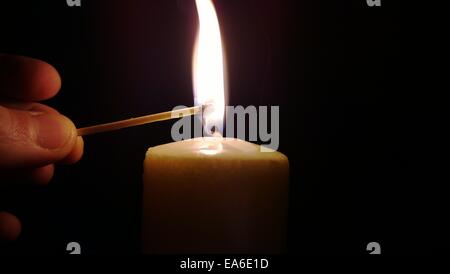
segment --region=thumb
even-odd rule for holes
[[[71,151],[75,143],[77,134],[75,126],[68,118],[49,108],[36,104],[39,107],[32,110],[25,110],[11,109],[0,106],[0,167],[9,168],[14,168],[40,166],[46,165],[64,159]]]

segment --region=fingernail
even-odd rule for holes
[[[36,123],[36,135],[37,133],[36,140],[37,144],[42,147],[48,149],[56,149],[61,147],[65,145],[70,139],[72,134],[73,126],[69,120],[63,116],[54,114],[45,113],[40,115],[33,115],[33,119],[35,119]]]

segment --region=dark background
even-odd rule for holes
[[[280,150],[289,157],[291,168],[291,183],[288,240],[288,254],[367,254],[366,243],[373,241],[380,242],[383,254],[429,254],[440,251],[443,229],[438,220],[442,218],[436,184],[443,183],[437,173],[444,165],[437,160],[439,134],[435,132],[437,108],[429,108],[431,100],[424,96],[435,89],[436,82],[425,81],[425,73],[432,67],[423,65],[434,52],[421,46],[432,43],[430,29],[425,26],[427,12],[438,7],[426,7],[405,1],[382,1],[382,7],[369,8],[365,0],[343,1],[323,1],[215,0],[227,55],[229,86],[229,105],[280,105],[281,126]],[[62,75],[62,88],[58,96],[46,102],[73,120],[78,127],[167,110],[177,105],[192,105],[191,62],[197,19],[192,1],[137,1],[82,1],[82,7],[67,8],[66,1],[19,1],[2,2],[0,9],[0,52],[34,57],[52,63]],[[170,142],[171,121],[85,137],[85,157],[76,165],[59,167],[52,182],[46,188],[0,189],[0,208],[17,214],[22,221],[23,231],[18,242],[1,246],[0,252],[10,254],[65,254],[66,244],[71,241],[80,242],[83,254],[139,254],[142,160],[148,147]]]

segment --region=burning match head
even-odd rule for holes
[[[214,111],[215,107],[213,103],[205,103],[207,104],[203,104],[202,107],[202,113],[209,112],[210,112]]]
[[[222,128],[217,122],[213,121],[207,118],[212,116],[210,115],[214,115],[214,112],[217,111],[217,107],[212,103],[202,104],[202,113],[201,111],[202,125],[204,130],[207,135],[213,136],[220,135],[221,137],[221,128]]]

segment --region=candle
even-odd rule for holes
[[[285,237],[288,188],[288,159],[279,152],[261,152],[260,146],[242,140],[229,138],[206,137],[170,143],[150,148],[145,156],[143,182],[143,253],[277,253],[282,251],[285,245]]]
[[[196,138],[157,146],[149,149],[144,159],[143,194],[142,249],[144,253],[278,253],[284,250],[288,193],[288,159],[277,151],[267,152],[260,146],[239,139],[216,137],[222,130],[225,102],[224,65],[219,23],[211,0],[195,0],[199,17],[199,32],[194,50],[193,69],[194,98],[196,106],[209,105],[201,115],[205,133],[211,134],[213,128],[215,137]]]

